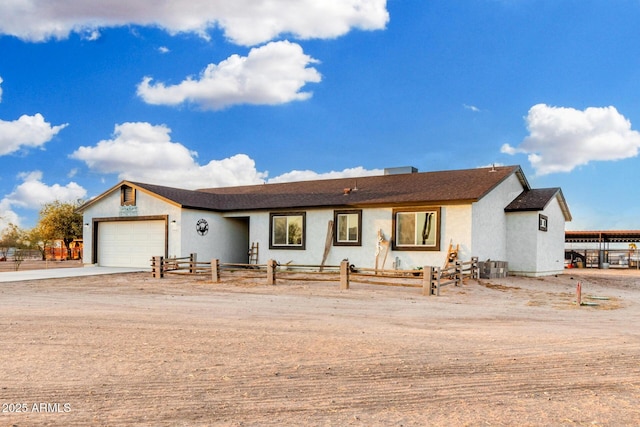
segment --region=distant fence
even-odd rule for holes
[[[456,261],[454,265],[444,268],[427,266],[416,270],[384,270],[365,268],[357,268],[346,260],[335,266],[280,264],[271,259],[265,264],[220,263],[217,259],[206,262],[198,261],[196,253],[186,257],[176,258],[152,257],[152,277],[161,278],[168,274],[210,275],[212,282],[219,283],[223,278],[266,279],[267,285],[274,285],[280,280],[295,281],[338,282],[341,289],[349,289],[352,283],[360,283],[374,285],[412,287],[421,288],[423,295],[440,295],[440,289],[448,285],[460,286],[464,280],[469,278],[477,280],[479,276],[478,259],[475,257],[466,262]]]

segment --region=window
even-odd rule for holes
[[[427,250],[440,251],[440,208],[427,209],[394,210],[394,232],[393,241],[394,249],[399,250]]]
[[[302,213],[288,213],[278,214],[272,213],[270,216],[270,249],[284,248],[289,249],[305,249],[305,222],[306,216],[303,211]]]
[[[121,206],[135,206],[135,191],[132,187],[125,185],[124,184],[121,188]]]
[[[358,210],[351,210],[347,211],[334,211],[334,245],[339,246],[361,246],[362,211]]]
[[[548,217],[544,215],[540,214],[539,217],[539,230],[542,231],[546,232],[547,230],[548,221]]]

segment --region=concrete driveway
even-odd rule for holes
[[[114,267],[110,267],[88,266],[89,267],[67,268],[59,268],[32,270],[4,272],[0,272],[0,283],[5,282],[12,282],[32,280],[51,279],[99,275],[125,273],[150,271],[150,269],[140,268]]]

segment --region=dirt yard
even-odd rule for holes
[[[214,284],[204,279],[177,278],[153,279],[146,273],[0,284],[0,426],[64,425],[235,426],[360,426],[383,425],[406,426],[640,425],[640,273],[634,271],[567,270],[566,274],[542,279],[506,278],[443,288],[441,296],[423,297],[419,289],[352,284],[352,289],[340,292],[338,283],[280,283],[275,286],[235,282]],[[582,282],[584,306],[575,305],[576,282]]]

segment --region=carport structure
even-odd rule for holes
[[[595,230],[591,231],[565,231],[565,259],[569,260],[571,264],[581,261],[584,266],[596,266],[600,268],[606,268],[610,266],[640,268],[639,257],[637,247],[640,242],[640,230]]]

